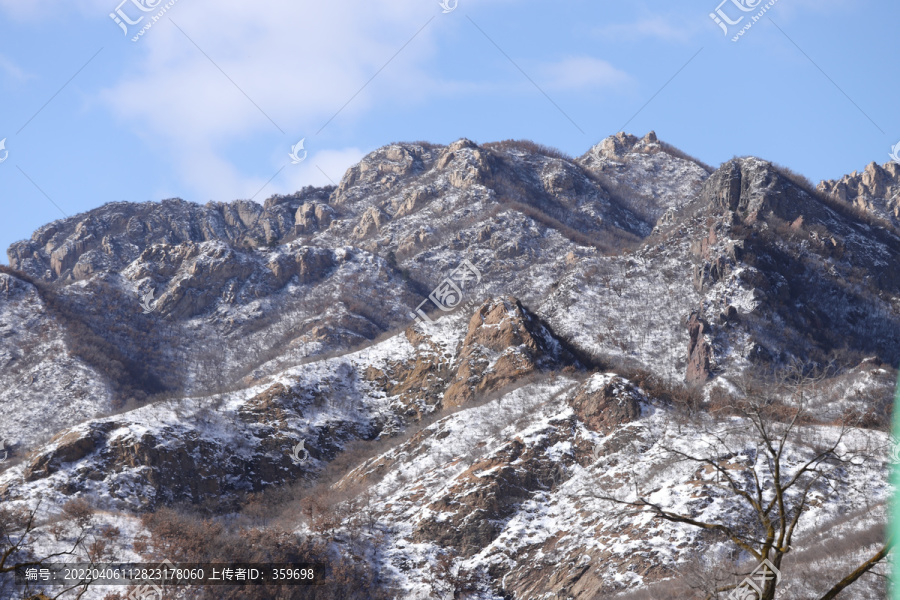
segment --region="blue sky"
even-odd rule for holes
[[[176,197],[198,202],[256,199],[340,180],[345,169],[371,150],[394,141],[450,142],[463,136],[481,142],[513,138],[530,139],[578,156],[603,138],[623,129],[638,136],[655,129],[659,137],[715,166],[735,155],[755,155],[787,165],[817,181],[888,161],[890,148],[900,140],[895,24],[900,22],[900,4],[883,0],[779,0],[735,43],[730,38],[767,4],[761,0],[608,1],[446,0],[452,11],[444,13],[437,0],[393,0],[389,2],[276,0],[48,0],[0,0],[0,139],[6,139],[0,165],[0,246],[4,248],[46,223],[114,201],[145,201]],[[718,9],[730,20],[744,19],[726,35],[709,16]],[[305,161],[291,165],[290,148],[303,138]],[[134,22],[126,34],[109,16],[117,11]],[[166,13],[134,43],[131,38],[163,9]]]

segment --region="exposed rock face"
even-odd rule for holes
[[[773,216],[785,221],[792,222],[804,214],[807,219],[824,220],[829,217],[822,203],[816,202],[780,173],[768,162],[753,158],[747,159],[735,159],[726,163],[705,182],[701,194],[701,200],[705,203],[734,216],[737,220],[748,224]]]
[[[417,331],[413,326],[404,331],[405,338],[418,350],[412,360],[403,362],[399,361],[390,361],[385,369],[368,368],[365,372],[365,377],[387,395],[396,399],[393,404],[402,412],[402,416],[417,419],[440,408],[442,399],[453,374],[450,358],[428,338]]]
[[[456,375],[444,395],[443,403],[445,407],[460,406],[477,396],[489,393],[533,373],[539,368],[560,367],[566,364],[575,364],[574,358],[554,339],[548,329],[526,310],[516,298],[508,297],[488,301],[478,309],[469,322],[468,332],[459,355],[459,365]]]
[[[597,156],[613,160],[623,160],[627,158],[627,155],[636,151],[645,151],[649,153],[661,151],[658,146],[654,147],[652,146],[658,142],[655,132],[649,132],[643,139],[623,132],[619,132],[613,136],[609,137],[604,140],[596,147],[595,152]]]
[[[701,193],[704,201],[720,209],[734,211],[738,209],[741,202],[743,182],[743,175],[740,161],[731,161],[721,166],[706,182]]]
[[[492,171],[492,164],[488,155],[473,142],[466,139],[462,139],[449,145],[445,151],[438,158],[435,165],[438,169],[448,169],[451,173],[449,180],[450,184],[457,188],[462,188],[483,183]]]
[[[327,228],[333,219],[335,213],[333,209],[326,204],[311,202],[306,202],[297,209],[294,219],[295,221],[295,232],[306,234],[316,232]]]
[[[701,385],[709,379],[711,372],[711,349],[706,337],[709,332],[709,324],[696,313],[692,313],[688,325],[690,340],[688,350],[688,361],[686,375],[686,381],[692,385]]]
[[[251,263],[244,261],[227,245],[219,243],[209,243],[202,245],[190,242],[174,246],[155,246],[142,254],[132,276],[134,280],[138,280],[182,272],[182,277],[174,279],[164,294],[157,296],[156,308],[163,313],[177,317],[190,317],[202,312],[216,301],[225,282],[233,278],[247,278],[253,270]],[[163,265],[163,273],[156,269]]]
[[[85,458],[103,444],[105,435],[117,426],[113,423],[92,424],[92,425],[71,431],[51,441],[52,449],[34,458],[26,467],[24,473],[24,481],[33,481],[47,477],[60,469],[64,463],[72,463]]]
[[[221,399],[207,398],[199,405],[177,407],[181,417],[191,413],[190,421],[200,427],[170,426],[161,428],[120,420],[104,419],[80,426],[52,441],[48,449],[38,454],[25,468],[25,482],[46,481],[47,489],[69,496],[85,486],[102,486],[109,501],[132,510],[145,510],[183,502],[224,510],[233,505],[238,493],[263,490],[268,485],[289,483],[317,469],[324,461],[333,459],[347,440],[371,436],[372,428],[364,423],[336,422],[311,425],[301,417],[304,413],[315,412],[335,401],[344,384],[338,380],[323,381],[312,389],[300,383],[292,387],[276,384],[249,398],[226,424],[220,415]],[[305,443],[302,463],[294,463],[291,450],[302,439]],[[215,433],[228,430],[227,436]]]
[[[502,530],[502,522],[515,512],[516,507],[536,490],[557,485],[553,478],[556,473],[554,466],[540,458],[542,448],[528,448],[519,441],[514,441],[493,456],[476,462],[455,479],[454,485],[448,488],[442,497],[434,500],[428,504],[428,510],[443,517],[439,519],[425,519],[419,524],[411,539],[422,542],[426,541],[456,548],[460,555],[466,557],[474,555],[494,541]],[[483,477],[489,472],[491,477]]]
[[[407,175],[425,169],[425,161],[432,158],[428,148],[416,145],[392,145],[375,151],[367,156],[357,165],[350,168],[342,179],[335,193],[334,204],[343,205],[356,199],[359,189],[364,186],[377,193],[383,193],[395,187]]]
[[[613,192],[616,199],[654,225],[667,211],[679,209],[696,199],[699,188],[709,175],[706,167],[686,157],[673,154],[670,148],[659,141],[653,131],[641,138],[623,132],[607,138],[577,159],[577,163],[602,181],[604,186]],[[659,185],[658,173],[664,173],[678,181],[678,185]]]
[[[854,172],[839,179],[819,182],[818,189],[856,206],[880,218],[887,220],[895,225],[900,224],[900,164],[892,161],[881,166],[873,162],[868,165],[862,173]]]
[[[72,217],[37,230],[29,241],[13,244],[7,252],[11,266],[36,278],[69,281],[86,278],[99,271],[118,271],[140,256],[143,251],[155,244],[172,245],[218,241],[239,246],[276,244],[293,232],[296,214],[303,205],[312,205],[312,214],[328,221],[326,204],[331,188],[306,188],[297,194],[285,197],[277,196],[268,199],[264,205],[247,201],[236,201],[230,204],[212,203],[203,206],[176,199],[166,200],[160,203],[110,203],[85,215]]]
[[[592,430],[608,435],[621,426],[638,419],[641,415],[641,405],[647,401],[645,396],[630,382],[619,376],[612,374],[599,374],[593,376],[579,388],[569,401],[579,419]]]
[[[353,237],[356,239],[363,239],[376,232],[380,231],[382,227],[390,218],[388,214],[376,207],[372,207],[364,213],[359,223],[353,231]]]
[[[48,226],[9,250],[14,269],[0,268],[0,432],[22,464],[0,464],[0,502],[43,498],[56,505],[84,495],[113,510],[138,512],[188,502],[219,513],[234,513],[244,494],[317,479],[330,460],[332,473],[347,467],[327,498],[333,549],[352,551],[358,536],[378,538],[382,573],[406,582],[396,597],[596,598],[663,582],[721,540],[648,518],[610,511],[608,494],[675,504],[701,518],[746,517],[724,497],[711,472],[660,459],[661,453],[704,434],[696,423],[673,419],[668,407],[613,371],[623,365],[711,389],[747,372],[801,359],[854,365],[817,392],[823,420],[883,427],[890,411],[900,342],[900,237],[767,162],[753,158],[731,160],[714,173],[649,133],[643,139],[619,133],[576,160],[531,143],[392,144],[367,156],[333,188],[306,189],[292,196],[200,206],[176,200],[144,205],[117,203]],[[478,308],[434,315],[436,324],[410,324],[409,313],[465,259],[481,270],[481,288],[463,293]],[[869,500],[851,492],[822,494],[822,521],[864,513]],[[890,192],[896,169],[886,167],[844,182],[858,196]],[[852,482],[883,504],[890,495],[876,464]],[[323,535],[321,521],[308,519],[309,535]],[[26,445],[44,434],[58,436],[32,449]],[[571,374],[584,368],[597,369],[586,381]],[[736,465],[751,452],[721,458]],[[302,461],[291,453],[303,442]]]

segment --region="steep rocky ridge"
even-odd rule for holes
[[[159,203],[111,203],[85,214],[52,223],[37,230],[29,240],[12,245],[8,252],[10,265],[37,278],[48,280],[83,280],[100,271],[119,272],[154,244],[175,245],[191,242],[221,241],[240,247],[268,245],[295,237],[295,216],[299,214],[303,223],[307,222],[308,207],[327,200],[329,189],[306,188],[295,195],[271,197],[263,204],[247,201],[238,201],[228,204],[212,202],[203,206],[177,199],[165,200]]]
[[[45,497],[61,497],[90,490],[107,499],[110,507],[139,511],[181,501],[211,507],[208,497],[215,497],[219,511],[233,505],[240,494],[311,477],[351,440],[372,439],[404,429],[424,415],[502,390],[527,375],[537,375],[575,362],[547,329],[514,298],[490,299],[473,315],[466,335],[453,344],[452,339],[465,331],[461,314],[450,320],[458,330],[449,340],[433,331],[408,329],[369,349],[288,370],[272,381],[243,390],[206,397],[165,401],[111,417],[92,420],[60,433],[33,457],[18,467],[25,483],[34,485],[23,490],[6,489],[7,498],[39,492]],[[292,448],[303,439],[309,460],[300,465],[292,464]],[[420,399],[422,390],[433,389],[433,403],[409,403],[412,389]],[[473,372],[474,356],[480,359]]]
[[[704,183],[699,195],[658,227],[639,249],[622,257],[586,256],[578,261],[538,309],[556,331],[586,350],[644,366],[674,379],[682,379],[690,368],[691,380],[703,382],[712,374],[735,376],[748,366],[770,366],[794,357],[826,363],[833,357],[848,367],[873,354],[888,364],[896,364],[900,318],[896,270],[885,267],[898,262],[900,239],[895,231],[876,225],[796,184],[771,164],[757,159],[738,159],[725,164]],[[580,323],[595,323],[593,328],[583,328]]]
[[[892,161],[881,166],[873,162],[866,166],[862,174],[856,171],[837,180],[829,180],[818,183],[817,188],[876,216],[891,222],[896,226],[900,223],[900,164]]]
[[[633,491],[708,518],[744,518],[709,473],[663,458],[665,449],[703,441],[706,414],[725,392],[740,395],[743,376],[804,360],[834,365],[809,398],[817,413],[802,439],[825,439],[841,421],[864,425],[846,443],[882,449],[900,348],[900,285],[896,269],[900,240],[895,231],[839,199],[828,198],[771,163],[751,157],[729,161],[713,172],[656,139],[618,134],[574,161],[530,143],[393,144],[366,156],[337,186],[251,203],[196,205],[176,200],[140,205],[117,203],[48,226],[10,249],[11,268],[0,274],[0,410],[13,414],[0,431],[14,441],[13,460],[0,464],[0,503],[56,507],[73,498],[88,498],[114,517],[185,504],[231,519],[250,494],[288,488],[321,493],[327,515],[319,521],[292,504],[287,512],[297,532],[350,552],[349,540],[364,538],[380,549],[366,558],[403,598],[451,598],[462,593],[481,598],[603,597],[677,583],[699,556],[728,557],[728,546],[714,536],[612,509],[599,496]],[[794,556],[828,554],[827,545],[843,539],[853,547],[837,560],[856,560],[883,524],[888,452],[870,451],[866,462],[851,465],[847,489],[816,491]],[[463,289],[458,312],[432,311],[433,323],[413,322],[411,312],[465,258],[479,269],[480,287]],[[787,566],[810,591],[830,580],[835,568],[793,559]],[[697,388],[696,413],[687,419],[678,404],[684,381]],[[311,487],[340,461],[353,461],[331,486]],[[719,459],[736,465],[754,450],[746,444]],[[801,462],[810,446],[799,443],[789,449],[790,461]],[[856,597],[878,597],[878,583],[868,582]]]
[[[654,131],[641,138],[625,133],[619,133],[604,140],[592,148],[576,161],[587,170],[598,177],[604,186],[614,190],[616,197],[630,209],[655,224],[660,218],[683,206],[695,198],[698,188],[713,170],[709,167],[679,152],[658,139]]]
[[[77,315],[82,330],[109,338],[110,351],[134,373],[123,378],[109,372],[109,365],[96,364],[113,406],[146,401],[147,395],[197,393],[232,387],[317,355],[345,350],[409,323],[409,314],[438,282],[466,257],[482,272],[482,286],[474,300],[507,293],[530,303],[537,302],[579,257],[633,245],[651,230],[656,221],[637,215],[580,163],[525,143],[478,144],[462,139],[448,146],[396,144],[377,150],[347,172],[337,188],[307,188],[293,195],[272,197],[262,205],[244,201],[198,205],[176,199],[144,204],[116,203],[42,227],[29,240],[12,245],[8,253],[12,268],[49,287],[58,314]],[[698,189],[701,168],[665,153],[653,155],[654,168],[663,168],[677,189]],[[660,207],[675,201],[676,193],[660,197]],[[26,395],[27,390],[16,384],[11,393]]]

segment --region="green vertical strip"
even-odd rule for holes
[[[900,454],[900,450],[897,446],[900,435],[900,375],[898,381],[895,393],[895,400],[893,408],[891,446],[889,450],[891,470],[890,475],[890,481],[893,487],[893,500],[890,507],[888,534],[888,539],[894,542],[895,546],[900,539],[900,466],[896,457]],[[900,600],[900,562],[893,557],[894,551],[887,558],[893,565],[892,576],[888,582],[890,596],[894,600]]]

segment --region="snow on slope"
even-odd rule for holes
[[[673,450],[697,455],[716,446],[717,436],[726,435],[733,442],[732,453],[713,455],[725,464],[749,465],[756,453],[749,422],[736,418],[719,423],[676,423],[669,411],[647,406],[642,418],[605,436],[584,427],[564,401],[578,381],[562,378],[519,388],[503,397],[444,418],[405,443],[360,467],[345,478],[345,486],[363,480],[381,464],[390,469],[369,488],[376,498],[371,509],[391,544],[385,569],[402,583],[405,598],[453,598],[447,570],[439,567],[450,546],[457,547],[449,574],[469,573],[481,598],[502,598],[501,590],[532,599],[558,597],[548,590],[564,588],[579,598],[641,587],[677,575],[699,559],[711,563],[729,556],[729,544],[701,534],[700,530],[655,519],[606,500],[606,496],[635,502],[638,494],[668,510],[689,514],[700,520],[733,524],[752,523],[751,514],[723,489],[713,472],[673,456]],[[884,521],[884,506],[891,492],[886,481],[887,461],[870,455],[887,442],[883,433],[859,430],[846,437],[841,450],[857,457],[839,489],[815,488],[794,540],[798,551],[819,542],[816,532],[842,522],[847,532],[865,530]],[[808,444],[821,444],[839,434],[837,428],[810,427],[786,450],[785,472],[796,470],[810,455]],[[499,480],[529,486],[504,513],[492,502],[478,503]],[[472,522],[487,521],[495,528],[487,544],[467,551],[468,537],[480,533]],[[499,584],[488,586],[488,573]],[[871,512],[855,513],[865,505]]]
[[[48,311],[33,285],[7,274],[0,273],[0,388],[0,437],[13,452],[11,457],[15,459],[23,454],[22,450],[52,435],[65,426],[85,420],[111,408],[111,394],[108,386],[96,371],[69,353],[63,328]]]

